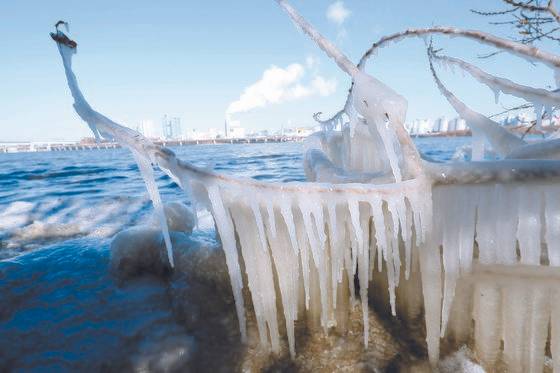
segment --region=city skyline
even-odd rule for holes
[[[224,118],[228,115],[249,131],[264,129],[275,130],[290,122],[313,126],[312,114],[319,109],[327,116],[339,110],[350,83],[334,64],[288,22],[275,3],[252,0],[243,3],[199,4],[195,7],[180,1],[169,1],[164,6],[147,1],[113,3],[107,0],[94,4],[61,1],[53,4],[33,0],[24,3],[11,2],[0,5],[5,21],[0,24],[0,32],[7,35],[18,29],[18,38],[6,38],[3,67],[0,72],[3,88],[0,92],[0,141],[55,140],[75,140],[89,135],[88,130],[74,113],[56,48],[47,36],[58,19],[70,21],[70,36],[79,43],[74,63],[84,93],[95,108],[108,114],[118,122],[133,128],[146,118],[159,118],[161,112],[188,119],[191,127],[199,131],[222,127]],[[488,20],[469,12],[471,8],[484,10],[500,4],[481,0],[466,3],[432,0],[427,3],[406,2],[396,11],[394,3],[373,4],[350,0],[340,2],[344,12],[334,16],[327,11],[334,1],[309,4],[298,0],[293,3],[320,31],[333,40],[354,62],[380,36],[411,27],[420,27],[438,24],[481,29],[509,37],[509,30],[487,24]],[[406,97],[409,103],[407,119],[451,117],[456,114],[435,88],[429,72],[422,40],[412,40],[382,50],[369,64],[368,71]],[[553,83],[552,75],[542,65],[530,66],[524,60],[501,55],[483,61],[476,57],[490,49],[469,41],[436,38],[436,44],[448,53],[477,63],[482,69],[525,83],[546,88]],[[499,105],[494,103],[492,92],[471,79],[442,70],[441,74],[448,87],[470,106],[484,114],[493,114],[519,102],[505,95]],[[21,27],[20,19],[26,19],[25,27]]]

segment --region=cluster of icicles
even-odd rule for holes
[[[151,164],[156,164],[188,193],[195,207],[211,210],[226,257],[242,338],[246,340],[246,313],[242,289],[249,288],[261,344],[279,352],[283,335],[287,336],[290,353],[296,355],[295,322],[305,317],[326,332],[332,327],[342,328],[356,295],[354,278],[358,279],[364,329],[364,344],[368,345],[368,285],[386,284],[384,292],[378,285],[372,297],[389,306],[391,313],[411,322],[424,313],[430,362],[438,362],[440,338],[446,337],[460,344],[471,339],[471,320],[475,320],[474,341],[476,352],[488,367],[496,362],[503,342],[503,358],[511,370],[542,371],[547,338],[556,370],[560,370],[560,304],[556,289],[560,282],[560,162],[555,160],[560,154],[560,148],[554,136],[538,143],[526,143],[491,120],[467,107],[446,89],[437,76],[432,61],[458,66],[494,90],[528,99],[540,111],[558,106],[558,93],[527,87],[490,75],[465,62],[429,52],[430,64],[437,86],[462,118],[466,119],[476,138],[485,140],[499,156],[501,160],[440,164],[422,158],[403,127],[407,108],[406,99],[364,71],[365,63],[379,46],[411,36],[449,34],[469,38],[551,66],[555,72],[560,71],[560,57],[480,32],[441,27],[405,31],[382,39],[367,52],[357,66],[302,18],[286,1],[277,0],[281,7],[353,80],[345,107],[330,120],[320,121],[325,129],[307,139],[304,165],[309,182],[274,184],[221,175],[176,158],[172,151],[155,145],[139,134],[117,124],[92,109],[80,92],[70,62],[76,46],[59,30],[52,35],[59,47],[76,111],[96,134],[118,141],[133,151],[162,223],[171,264],[172,251]],[[481,159],[484,149],[475,143],[472,157]]]

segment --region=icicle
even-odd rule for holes
[[[498,89],[493,89],[493,90],[495,101],[496,106],[499,102],[499,100],[500,92],[502,92]]]
[[[296,228],[294,223],[294,219],[292,211],[291,202],[288,198],[281,199],[281,204],[280,211],[288,230],[291,243],[292,243],[292,248],[297,255],[299,251],[298,240],[296,234]]]
[[[276,221],[274,213],[274,207],[271,199],[267,199],[266,202],[267,213],[269,221],[269,225],[271,230],[271,237],[273,238],[277,238]]]
[[[405,202],[405,217],[404,232],[403,237],[405,248],[405,279],[408,280],[410,279],[410,273],[412,265],[412,254],[413,242],[412,238],[414,213],[412,206],[408,198]],[[406,203],[408,200],[408,206]],[[403,226],[402,222],[400,226]]]
[[[553,118],[553,105],[547,104],[545,105],[544,106],[544,114],[548,115],[549,119],[549,126],[553,124],[552,122]],[[560,95],[559,98],[557,102],[556,101],[556,105],[560,104]]]
[[[547,186],[544,193],[545,199],[545,221],[546,225],[545,232],[545,238],[547,245],[549,262],[551,266],[560,266],[560,198],[558,194],[558,187]]]
[[[336,309],[338,284],[343,279],[339,278],[342,274],[343,266],[343,256],[342,251],[343,247],[339,239],[336,211],[336,205],[334,201],[329,201],[327,204],[328,220],[327,220],[329,235],[329,247],[331,266],[331,285],[333,308]]]
[[[370,266],[369,268],[370,260],[369,253],[370,231],[370,223],[371,217],[369,204],[365,203],[360,203],[359,206],[361,231],[362,233],[362,249],[358,261],[358,274],[360,285],[360,295],[362,307],[362,315],[364,339],[364,345],[366,349],[369,342],[369,318],[368,295],[368,291],[370,279]]]
[[[254,219],[254,215],[250,208],[236,204],[230,209],[234,223],[236,232],[239,239],[241,251],[244,260],[248,283],[255,312],[260,340],[261,346],[268,346],[269,338],[271,347],[273,352],[278,352],[280,348],[278,324],[277,323],[277,314],[276,295],[272,267],[272,262],[267,246],[266,251],[262,250],[257,228]]]
[[[500,342],[502,333],[501,316],[501,295],[497,286],[487,282],[478,282],[475,287],[473,312],[475,323],[475,331],[474,335],[475,341],[475,349],[480,359],[488,364],[488,368],[492,368],[497,360],[500,347]]]
[[[299,249],[300,261],[302,269],[302,273],[304,288],[305,309],[308,310],[310,309],[310,270],[309,243],[307,235],[303,226],[303,222],[299,216],[298,216],[296,233],[297,231],[297,246]]]
[[[460,255],[458,241],[461,223],[460,218],[461,216],[460,205],[453,190],[442,190],[439,194],[440,198],[433,203],[440,206],[446,206],[445,213],[441,213],[440,221],[434,223],[441,226],[442,237],[444,280],[444,286],[442,308],[442,316],[440,337],[444,338],[453,300],[455,293],[455,289],[460,270]]]
[[[475,232],[477,196],[473,192],[473,196],[460,188],[460,187],[456,187],[457,191],[456,195],[458,199],[462,216],[460,228],[460,234],[458,243],[459,249],[459,255],[461,274],[467,274],[471,272],[473,257],[473,251]]]
[[[162,230],[167,252],[167,256],[171,267],[174,267],[173,255],[171,242],[165,214],[158,189],[155,180],[152,166],[150,162],[136,151],[132,151],[135,159],[147,188],[150,197],[152,201]]]
[[[536,190],[525,190],[519,194],[519,200],[518,205],[519,223],[517,231],[517,236],[521,257],[519,262],[526,264],[539,265],[541,254],[541,195],[540,191],[537,187]]]
[[[533,104],[535,116],[536,118],[536,128],[540,130],[541,128],[542,130],[542,116],[543,106],[542,104],[538,102],[534,102]]]
[[[529,336],[526,341],[526,350],[525,359],[527,367],[525,371],[530,372],[542,372],[544,368],[544,353],[547,341],[550,310],[550,306],[548,289],[543,289],[542,286],[536,286],[531,289],[530,302]]]
[[[358,247],[357,253],[358,259],[358,275],[360,283],[360,294],[362,309],[364,333],[364,346],[368,346],[369,329],[368,314],[369,316],[368,299],[369,267],[369,259],[367,249],[365,246],[367,241],[365,239],[366,232],[362,228],[362,224],[360,220],[360,209],[358,200],[354,198],[350,197],[348,201],[348,207],[355,237]],[[369,216],[367,220],[369,221]]]
[[[550,346],[552,354],[553,362],[553,372],[560,372],[560,294],[557,290],[551,293],[551,301],[552,305],[551,310],[551,331]]]
[[[400,221],[399,212],[402,212],[402,207],[398,206],[403,202],[400,198],[389,198],[387,201],[387,207],[391,217],[391,222],[392,240],[389,241],[393,258],[394,271],[395,275],[395,287],[399,287],[401,262],[400,259],[399,236]]]
[[[254,198],[249,198],[249,202],[252,211],[254,215],[255,221],[257,228],[262,250],[266,252],[268,249],[268,245],[266,241],[266,236],[265,236],[263,220],[261,212],[258,203]]]
[[[508,367],[508,371],[515,372],[524,372],[523,366],[524,356],[523,345],[528,342],[528,335],[526,335],[528,318],[526,312],[521,312],[528,303],[526,287],[510,286],[504,290],[503,315],[503,333],[504,349],[503,351],[504,359]]]
[[[426,243],[426,245],[419,248],[420,268],[424,300],[424,304],[426,328],[426,340],[428,348],[429,361],[434,367],[439,359],[440,332],[441,320],[441,302],[442,298],[441,289],[441,265],[439,251],[437,247]]]
[[[484,160],[485,153],[484,138],[480,130],[477,130],[473,129],[472,132],[472,149],[471,160],[474,161],[480,161]],[[466,122],[469,123],[471,122]]]
[[[468,343],[471,335],[472,323],[472,299],[473,293],[472,286],[468,281],[458,280],[456,287],[456,291],[448,323],[448,333],[453,339],[455,345],[458,346]]]
[[[517,260],[516,247],[516,228],[518,224],[518,215],[515,204],[511,201],[518,201],[519,197],[519,192],[518,188],[510,185],[497,184],[495,188],[495,202],[498,215],[495,220],[496,227],[495,230],[497,250],[496,251],[496,259],[498,264],[512,265],[516,264]]]
[[[212,186],[208,188],[208,196],[212,206],[213,214],[216,224],[218,232],[222,241],[222,245],[224,251],[235,302],[242,342],[247,342],[244,304],[242,292],[243,284],[237,251],[235,235],[232,222],[223,204],[218,186]]]
[[[306,200],[300,199],[298,204],[300,208],[306,233],[313,258],[315,264],[318,272],[319,282],[319,293],[321,304],[321,323],[326,333],[327,329],[328,307],[327,296],[327,275],[324,270],[325,266],[325,249],[324,245],[325,243],[324,222],[322,214],[322,207],[319,201],[311,200],[306,196]]]
[[[395,273],[394,256],[392,250],[392,246],[389,237],[386,236],[387,228],[383,211],[383,205],[381,199],[376,198],[369,201],[372,211],[372,215],[375,228],[375,233],[378,249],[377,255],[383,258],[386,262],[388,282],[388,290],[392,314],[396,316],[396,302],[395,291],[397,279]]]
[[[282,304],[286,326],[289,348],[291,358],[295,359],[295,334],[294,329],[297,316],[297,312],[299,289],[299,260],[298,256],[290,246],[288,235],[289,235],[286,224],[279,221],[277,234],[279,239],[270,240],[270,246],[276,269],[278,284],[280,289]],[[271,222],[275,221],[275,216],[272,216],[268,221],[266,228],[269,236],[273,233]]]
[[[496,241],[496,220],[501,218],[500,213],[494,204],[496,198],[494,185],[485,186],[479,186],[479,196],[476,229],[476,239],[479,249],[479,259],[482,264],[492,264],[496,263],[497,251],[501,248]]]

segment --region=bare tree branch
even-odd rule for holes
[[[502,20],[489,22],[490,24],[498,26],[510,26],[516,34],[510,38],[524,44],[532,44],[537,41],[544,40],[550,40],[560,42],[560,29],[558,26],[560,23],[560,14],[554,5],[553,0],[547,0],[546,5],[540,0],[501,0],[507,5],[512,8],[493,11],[484,11],[471,9],[471,12],[482,16],[493,17],[500,17],[506,15],[511,15],[512,19],[508,20]]]

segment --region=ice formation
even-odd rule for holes
[[[310,182],[276,184],[222,175],[180,160],[170,150],[154,145],[137,133],[115,123],[91,109],[79,89],[70,62],[76,46],[59,30],[53,37],[58,44],[77,113],[101,136],[115,138],[133,151],[158,212],[163,210],[150,168],[153,162],[169,175],[196,201],[195,207],[211,210],[223,247],[236,306],[242,341],[247,339],[243,287],[248,287],[261,344],[278,353],[286,336],[291,356],[296,354],[295,322],[305,319],[310,330],[328,332],[333,326],[343,330],[356,296],[363,311],[364,345],[368,348],[368,298],[387,306],[392,313],[412,323],[424,314],[429,360],[436,365],[442,337],[458,345],[469,340],[474,319],[474,350],[486,367],[492,367],[500,355],[512,370],[542,371],[548,340],[556,369],[560,369],[560,297],[556,289],[560,281],[560,202],[559,195],[560,161],[506,157],[527,144],[496,131],[488,120],[466,107],[438,82],[443,94],[506,159],[442,164],[423,159],[403,127],[408,103],[403,97],[362,69],[375,48],[369,50],[357,66],[299,15],[285,0],[276,0],[294,22],[322,48],[354,81],[345,106],[332,120],[322,121],[324,130],[308,138],[304,165]],[[446,28],[410,30],[383,39],[373,47],[411,35],[438,33],[466,36],[544,63],[558,70],[560,58],[544,51],[478,32]],[[533,155],[548,147],[555,150],[556,143],[534,144]],[[163,218],[164,237],[168,237],[165,222]]]

